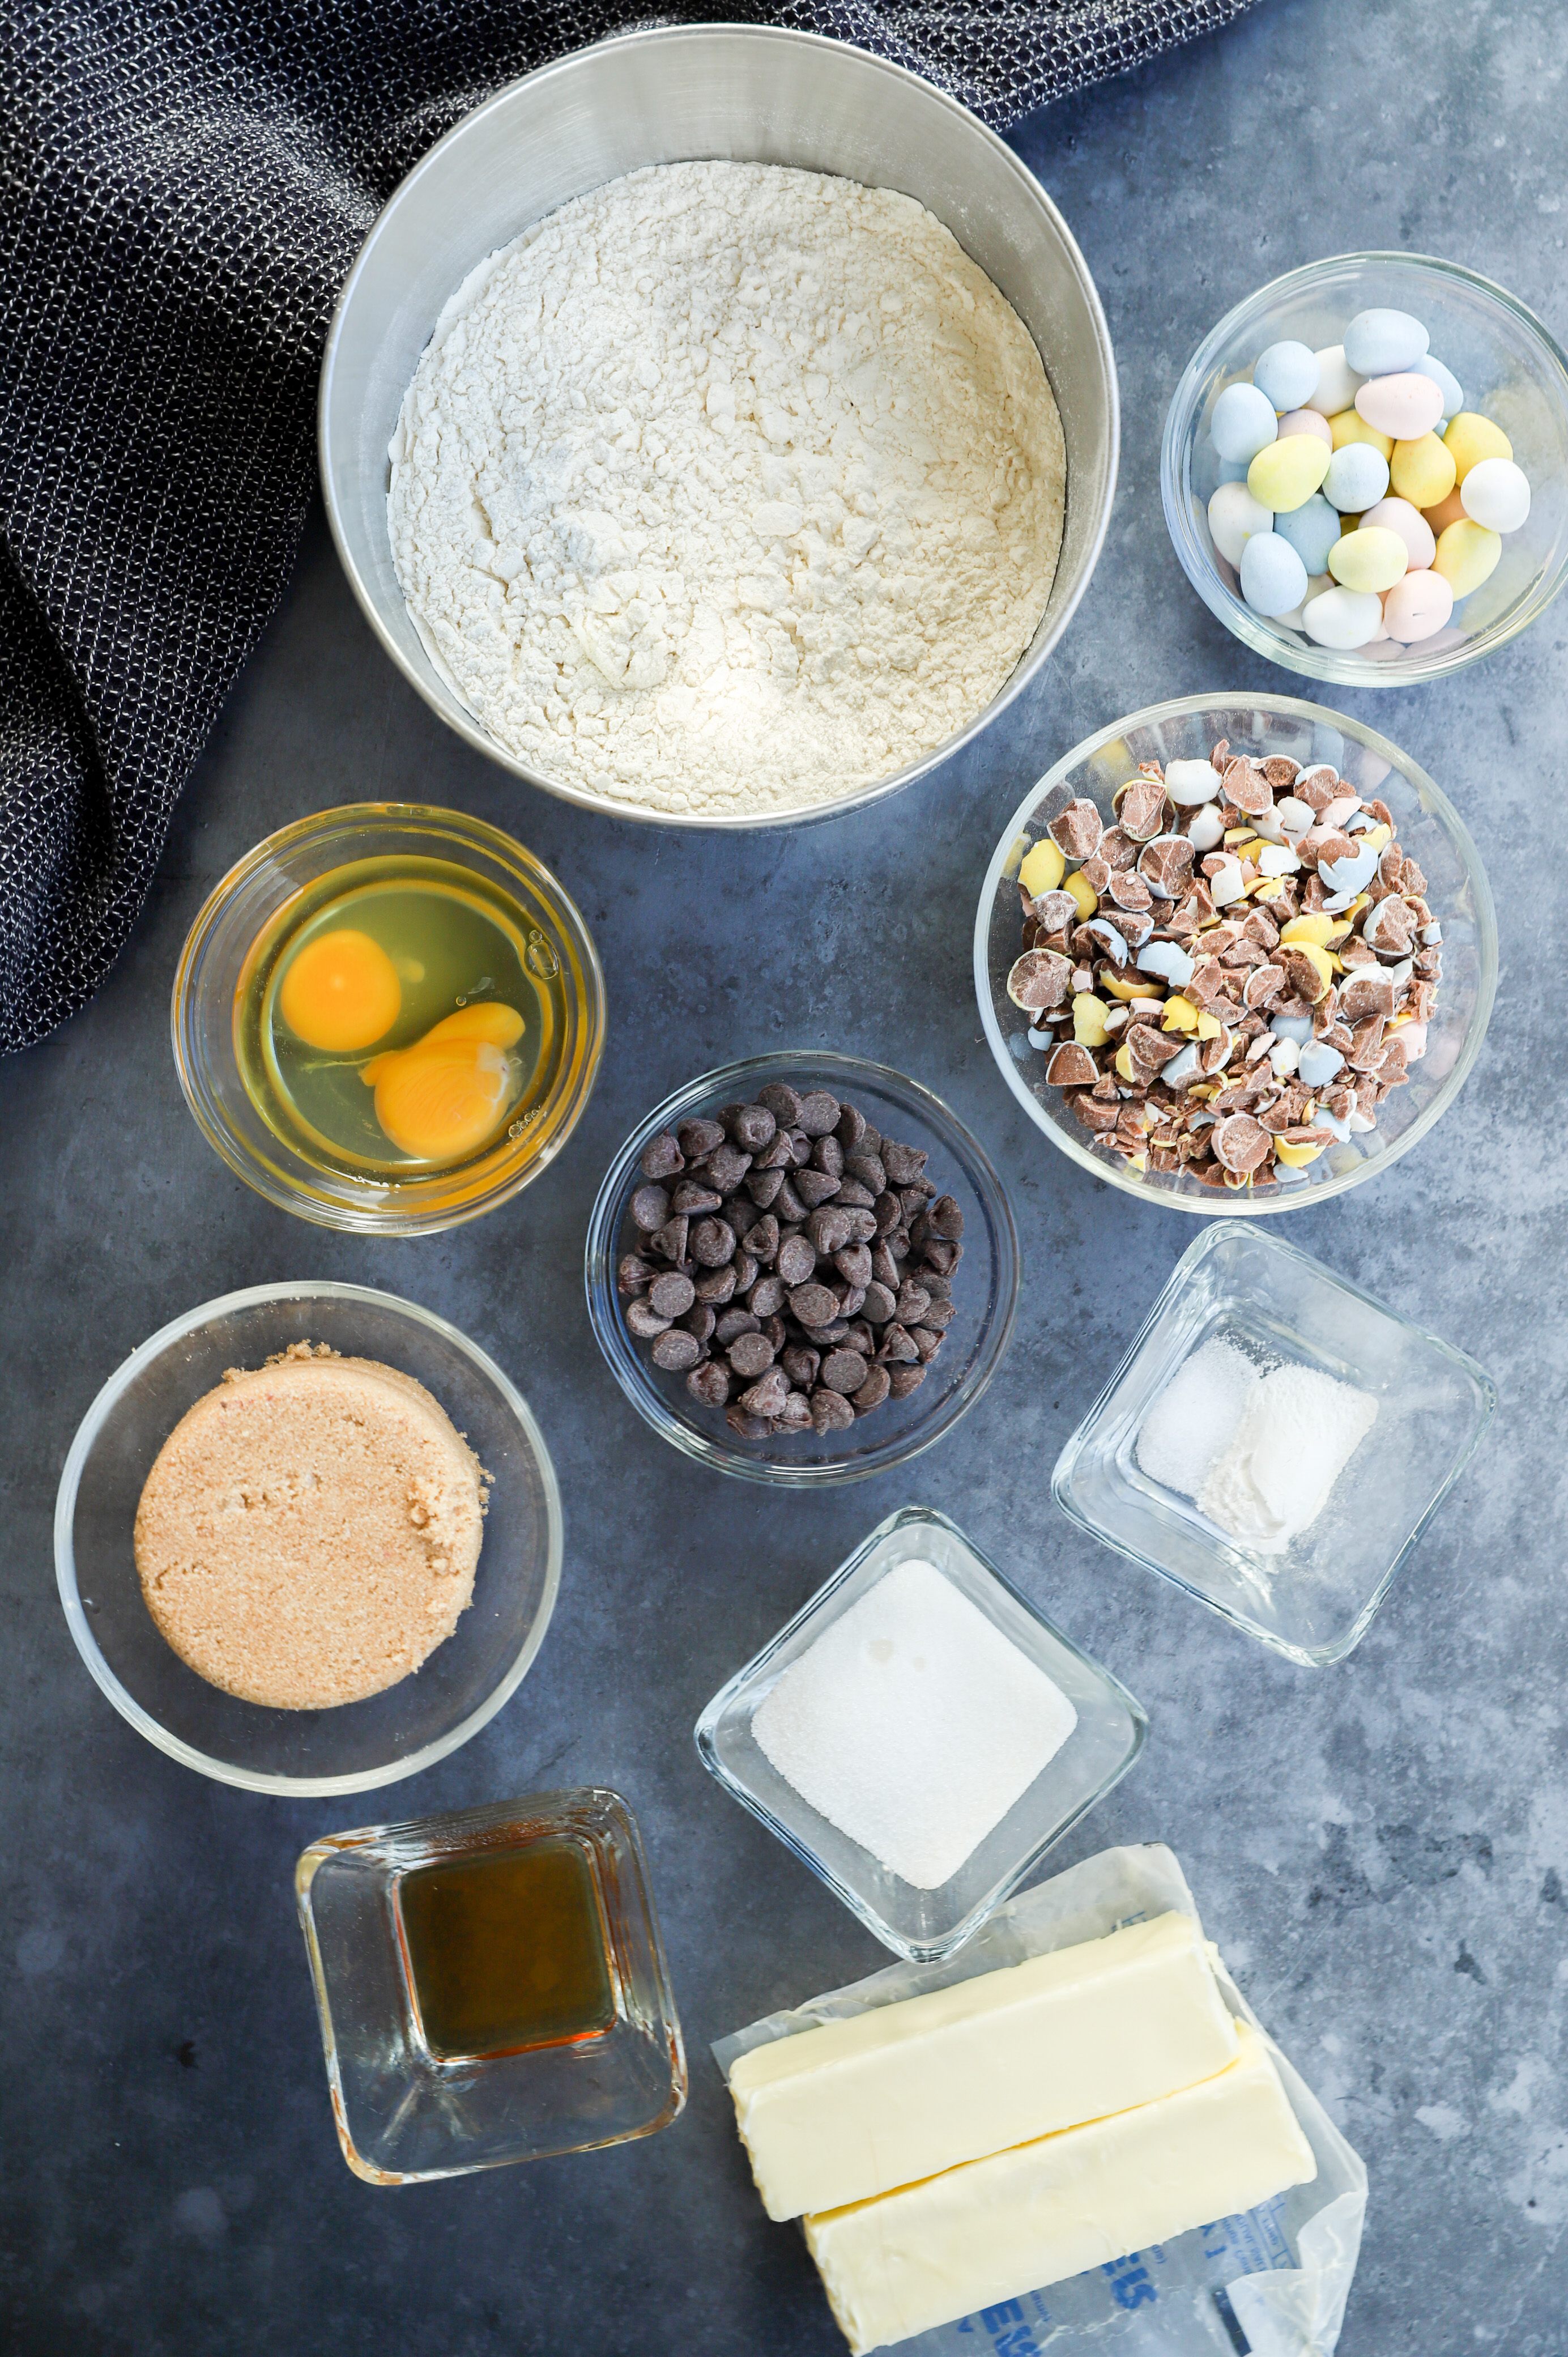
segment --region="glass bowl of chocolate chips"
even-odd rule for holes
[[[1498,977],[1497,926],[1489,888],[1468,831],[1437,785],[1391,741],[1351,718],[1293,698],[1175,699],[1122,719],[1078,745],[1026,796],[997,845],[981,893],[973,954],[981,1017],[999,1071],[1033,1121],[1078,1164],[1121,1189],[1204,1215],[1268,1215],[1343,1192],[1384,1168],[1429,1132],[1464,1084],[1486,1032]]]
[[[976,1402],[996,1369],[1011,1332],[1020,1279],[1017,1235],[1004,1191],[983,1148],[939,1098],[911,1079],[863,1060],[804,1049],[739,1061],[695,1079],[659,1105],[623,1145],[603,1181],[590,1221],[585,1272],[590,1322],[612,1372],[640,1416],[681,1451],[730,1475],[789,1487],[822,1487],[865,1478],[904,1463],[934,1443]]]

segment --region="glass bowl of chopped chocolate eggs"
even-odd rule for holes
[[[607,1171],[591,1215],[585,1271],[590,1322],[615,1379],[642,1418],[682,1453],[729,1475],[777,1485],[813,1489],[861,1479],[905,1463],[938,1440],[982,1395],[1011,1335],[1019,1283],[1017,1234],[1004,1191],[983,1148],[940,1098],[909,1078],[860,1059],[804,1049],[747,1060],[702,1075],[663,1101],[628,1138]]]
[[[1188,579],[1227,630],[1273,662],[1314,677],[1370,688],[1439,679],[1505,644],[1539,617],[1568,579],[1568,357],[1541,321],[1504,288],[1446,260],[1391,252],[1325,258],[1273,281],[1228,312],[1195,352],[1171,399],[1161,447],[1162,498],[1171,539]]]
[[[1478,1054],[1496,990],[1498,943],[1491,894],[1473,841],[1441,789],[1390,741],[1351,718],[1301,701],[1240,697],[1172,700],[1122,719],[1077,746],[1026,797],[997,845],[981,895],[973,948],[980,1013],[998,1069],[1032,1121],[1076,1163],[1122,1190],[1203,1215],[1268,1215],[1347,1191],[1419,1142],[1451,1105]]]
[[[526,1404],[497,1364],[447,1322],[414,1304],[359,1286],[325,1282],[267,1284],[199,1305],[153,1334],[104,1383],[75,1435],[59,1483],[55,1517],[56,1573],[70,1631],[94,1680],[126,1721],[166,1755],[216,1780],[252,1791],[305,1796],[365,1792],[428,1769],[475,1736],[516,1692],[542,1643],[558,1592],[564,1535],[559,1494],[548,1450]]]

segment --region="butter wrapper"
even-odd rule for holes
[[[1216,1953],[1211,1951],[1225,2003],[1265,2039],[1318,2165],[1317,2178],[1257,2208],[897,2343],[898,2357],[1047,2357],[1080,2348],[1100,2357],[1333,2357],[1358,2258],[1367,2195],[1365,2166],[1255,2017]],[[788,2012],[776,2013],[714,2044],[712,2051],[725,2077],[737,2057],[754,2047],[1104,1935],[1124,1924],[1175,1910],[1200,1919],[1175,1854],[1160,1844],[1102,1851],[1004,1905],[956,1955],[935,1966],[900,1963]]]

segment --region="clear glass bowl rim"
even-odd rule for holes
[[[604,1357],[624,1394],[650,1428],[687,1456],[725,1474],[773,1486],[816,1489],[846,1484],[903,1466],[943,1437],[981,1397],[1000,1365],[1012,1334],[1020,1286],[1021,1254],[1012,1208],[1000,1177],[972,1133],[935,1092],[903,1073],[868,1060],[830,1051],[784,1049],[720,1066],[682,1086],[655,1107],[625,1139],[602,1180],[590,1215],[585,1255],[585,1286],[590,1323]],[[618,1318],[614,1271],[618,1251],[618,1206],[626,1183],[650,1137],[675,1124],[705,1098],[726,1095],[752,1076],[785,1065],[844,1084],[847,1092],[857,1079],[906,1100],[913,1114],[953,1130],[972,1165],[971,1180],[987,1199],[1002,1241],[998,1312],[976,1365],[929,1426],[918,1423],[903,1438],[853,1462],[777,1464],[749,1458],[690,1427],[671,1413],[647,1372],[645,1361],[625,1342],[626,1330]],[[628,1378],[628,1362],[636,1370],[636,1384]]]
[[[273,1282],[214,1297],[165,1324],[126,1358],[100,1388],[74,1435],[59,1483],[54,1517],[54,1548],[57,1581],[67,1622],[79,1652],[99,1687],[124,1719],[166,1755],[215,1781],[248,1791],[294,1797],[328,1797],[371,1790],[411,1778],[458,1749],[483,1728],[517,1690],[542,1644],[558,1599],[564,1548],[564,1523],[558,1484],[547,1447],[526,1402],[494,1360],[448,1321],[414,1303],[372,1287],[326,1280]],[[458,1348],[497,1387],[523,1432],[538,1467],[550,1536],[542,1603],[521,1650],[497,1687],[465,1720],[432,1743],[375,1769],[338,1776],[295,1778],[240,1769],[187,1744],[145,1709],[121,1683],[99,1650],[81,1601],[71,1532],[82,1469],[109,1415],[137,1375],[174,1344],[209,1320],[263,1303],[295,1299],[372,1304],[380,1310],[393,1309]]]
[[[977,1003],[987,1043],[1010,1092],[1050,1141],[1092,1176],[1149,1205],[1208,1219],[1262,1219],[1320,1204],[1385,1171],[1428,1134],[1459,1092],[1479,1053],[1495,1000],[1498,963],[1497,919],[1488,881],[1467,828],[1443,790],[1400,747],[1361,721],[1303,699],[1241,689],[1166,700],[1122,716],[1079,741],[1028,791],[1007,823],[983,881],[974,932],[974,969]],[[1477,1000],[1462,1049],[1431,1103],[1400,1137],[1348,1172],[1297,1188],[1279,1189],[1276,1200],[1227,1199],[1218,1190],[1204,1190],[1209,1200],[1158,1189],[1095,1156],[1047,1116],[1019,1080],[996,1023],[990,990],[989,934],[993,907],[1009,852],[1031,813],[1049,790],[1106,743],[1135,728],[1219,709],[1233,711],[1240,705],[1337,728],[1397,770],[1427,802],[1456,845],[1476,903],[1480,973]]]
[[[1149,1732],[1148,1713],[1121,1680],[1065,1631],[1004,1574],[970,1535],[939,1509],[911,1504],[896,1510],[863,1539],[777,1632],[711,1697],[693,1727],[693,1742],[703,1765],[719,1784],[811,1872],[889,1950],[914,1962],[937,1963],[955,1953],[1015,1892],[1046,1856],[1122,1781],[1140,1758]],[[732,1704],[809,1620],[813,1620],[863,1566],[877,1545],[893,1533],[916,1522],[941,1526],[967,1550],[1014,1602],[1102,1684],[1126,1709],[1131,1727],[1130,1747],[1112,1772],[1049,1833],[1037,1838],[988,1894],[978,1900],[949,1932],[932,1942],[912,1942],[897,1931],[751,1789],[736,1778],[717,1753],[714,1732]]]
[[[1107,1406],[1150,1334],[1208,1255],[1237,1232],[1228,1222],[1217,1222],[1184,1250],[1105,1384],[1064,1444],[1050,1476],[1053,1501],[1068,1521],[1103,1547],[1158,1577],[1281,1656],[1308,1668],[1331,1667],[1347,1658],[1361,1642],[1398,1575],[1452,1490],[1474,1458],[1496,1413],[1498,1398],[1496,1382],[1473,1357],[1283,1236],[1271,1232],[1263,1239],[1269,1246],[1319,1274],[1355,1299],[1416,1335],[1466,1372],[1478,1394],[1479,1410],[1474,1427],[1412,1530],[1340,1639],[1321,1648],[1297,1647],[1090,1521],[1067,1489],[1083,1452],[1085,1437]]]
[[[1366,689],[1404,687],[1447,676],[1502,647],[1538,619],[1568,579],[1568,549],[1552,575],[1542,575],[1509,614],[1460,646],[1423,659],[1413,651],[1396,669],[1293,638],[1254,613],[1218,576],[1193,523],[1191,491],[1183,453],[1188,426],[1203,385],[1230,338],[1239,331],[1250,313],[1308,292],[1329,273],[1343,268],[1394,267],[1431,273],[1477,290],[1514,317],[1539,344],[1558,372],[1563,411],[1568,417],[1568,356],[1540,318],[1507,289],[1463,265],[1421,253],[1370,250],[1320,258],[1269,282],[1232,307],[1204,339],[1179,378],[1166,412],[1160,453],[1161,496],[1169,535],[1183,570],[1210,611],[1239,639],[1266,660],[1303,675]]]
[[[439,1232],[488,1213],[525,1189],[565,1145],[586,1106],[596,1080],[607,1031],[607,995],[603,970],[595,943],[575,901],[553,871],[520,840],[465,812],[430,803],[362,802],[307,813],[263,838],[230,867],[208,894],[186,935],[171,988],[170,1031],[176,1071],[187,1105],[204,1138],[226,1166],[268,1201],[297,1217],[343,1232],[410,1235]],[[296,845],[378,825],[415,831],[435,825],[505,866],[521,868],[556,909],[583,968],[585,988],[580,1017],[585,1036],[580,1080],[550,1141],[549,1153],[508,1168],[483,1195],[469,1202],[432,1210],[330,1203],[309,1197],[253,1159],[225,1120],[214,1116],[204,1073],[186,1032],[194,971],[230,901],[273,857]]]

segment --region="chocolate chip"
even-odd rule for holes
[[[950,1275],[962,1255],[964,1247],[961,1243],[942,1239],[933,1239],[926,1245],[926,1258],[931,1267],[941,1275]]]
[[[790,1386],[782,1368],[771,1364],[752,1386],[741,1394],[740,1405],[751,1415],[768,1417],[774,1416],[782,1406]]]
[[[849,1213],[835,1206],[817,1209],[807,1222],[807,1234],[819,1254],[831,1254],[847,1245],[852,1241]]]
[[[673,1328],[656,1338],[652,1345],[651,1356],[654,1362],[666,1372],[685,1372],[696,1366],[703,1356],[702,1347],[694,1336],[683,1329]]]
[[[813,1168],[837,1181],[842,1177],[844,1167],[843,1150],[836,1136],[830,1134],[815,1139],[811,1147],[811,1161]]]
[[[845,1103],[841,1106],[840,1118],[834,1133],[847,1154],[854,1149],[865,1134],[867,1125],[859,1109],[852,1104]]]
[[[810,1405],[813,1428],[819,1436],[848,1428],[854,1420],[854,1412],[850,1401],[840,1394],[829,1388],[817,1388],[811,1395]]]
[[[946,1328],[955,1313],[952,1301],[932,1299],[923,1316],[921,1322],[926,1327],[940,1331]]]
[[[800,1098],[795,1126],[804,1131],[810,1138],[823,1135],[834,1129],[841,1116],[842,1108],[838,1100],[824,1089],[804,1093]]]
[[[839,1305],[835,1295],[821,1283],[810,1282],[791,1289],[789,1298],[790,1311],[807,1328],[824,1326],[836,1316]]]
[[[762,1440],[772,1437],[775,1427],[770,1418],[751,1414],[741,1405],[736,1405],[727,1409],[725,1421],[731,1430],[742,1438],[749,1440]]]
[[[710,1361],[695,1368],[687,1375],[686,1387],[689,1394],[703,1405],[714,1407],[725,1407],[728,1399],[730,1381],[726,1369],[720,1362]]]
[[[801,1431],[811,1427],[811,1415],[809,1398],[802,1390],[796,1389],[789,1392],[777,1417],[778,1428],[782,1431]]]
[[[697,1299],[701,1302],[721,1307],[731,1299],[736,1290],[736,1273],[733,1266],[726,1266],[703,1273],[695,1281]]]
[[[910,1329],[910,1339],[914,1341],[921,1361],[928,1361],[934,1357],[942,1340],[941,1334],[922,1324],[917,1325]]]
[[[873,1279],[896,1295],[901,1281],[901,1275],[897,1263],[885,1243],[877,1244],[873,1251],[872,1259]]]
[[[822,1363],[820,1381],[826,1388],[848,1395],[855,1394],[866,1375],[866,1361],[857,1353],[845,1348],[830,1352]]]
[[[681,1149],[688,1164],[706,1157],[724,1142],[724,1130],[718,1123],[707,1119],[693,1118],[680,1124],[676,1133]]]
[[[755,1156],[753,1165],[753,1177],[758,1172],[774,1169],[787,1170],[793,1167],[795,1157],[791,1139],[787,1132],[778,1132],[766,1148]]]
[[[881,1326],[894,1318],[896,1305],[895,1295],[885,1283],[874,1280],[866,1286],[863,1308],[864,1315],[872,1324]]]
[[[686,1260],[690,1222],[683,1214],[668,1220],[650,1239],[650,1248],[670,1262],[677,1265]]]
[[[850,1243],[871,1243],[878,1233],[875,1212],[856,1207],[849,1207],[844,1212],[849,1223],[848,1234]],[[833,1208],[842,1208],[836,1200]]]
[[[911,1277],[906,1277],[900,1286],[895,1314],[900,1322],[908,1326],[919,1322],[929,1304],[930,1296]]]
[[[869,1211],[873,1208],[875,1199],[871,1189],[859,1181],[845,1177],[840,1179],[838,1195],[832,1200],[840,1206],[860,1208]]]
[[[779,1275],[791,1287],[805,1284],[812,1275],[816,1264],[816,1251],[806,1236],[796,1234],[780,1242],[778,1253],[777,1268]]]
[[[628,1329],[639,1339],[650,1340],[662,1333],[672,1321],[660,1317],[643,1299],[636,1299],[629,1304],[627,1310]]]
[[[872,1255],[865,1244],[848,1244],[835,1252],[832,1256],[834,1266],[850,1285],[865,1290],[872,1283]]]
[[[779,1125],[787,1129],[794,1127],[799,1120],[800,1099],[796,1091],[787,1083],[772,1082],[758,1092],[758,1102],[771,1113]]]
[[[648,1263],[636,1254],[629,1254],[622,1257],[618,1268],[618,1289],[624,1295],[632,1295],[641,1291],[650,1284],[655,1273]]]
[[[782,1279],[774,1274],[758,1277],[747,1295],[747,1305],[759,1318],[768,1318],[777,1314],[785,1302],[788,1288]]]
[[[710,1216],[699,1222],[691,1236],[692,1257],[704,1267],[717,1268],[729,1263],[736,1251],[736,1239],[733,1229],[726,1221]]]
[[[884,1404],[890,1394],[891,1381],[888,1370],[881,1365],[874,1364],[867,1367],[864,1381],[853,1396],[857,1418],[871,1412]]]
[[[772,1365],[776,1353],[773,1343],[757,1329],[740,1334],[729,1345],[726,1353],[730,1366],[737,1375],[748,1381],[759,1376]]]
[[[891,1185],[897,1187],[908,1186],[918,1180],[923,1175],[928,1157],[926,1152],[884,1138],[880,1157]]]
[[[649,1307],[660,1318],[671,1319],[682,1317],[692,1308],[695,1297],[695,1289],[692,1278],[683,1273],[672,1270],[658,1275],[652,1283],[648,1297]]]
[[[744,1183],[746,1191],[755,1204],[764,1210],[772,1207],[785,1181],[783,1171],[778,1168],[758,1169],[754,1168],[747,1175]]]
[[[715,1147],[707,1159],[706,1168],[711,1181],[725,1196],[734,1192],[740,1185],[750,1167],[751,1157],[727,1143]]]
[[[755,1283],[758,1273],[757,1264],[750,1254],[741,1249],[736,1251],[732,1265],[736,1275],[736,1290],[737,1294],[746,1294]]]
[[[815,1385],[822,1355],[812,1347],[801,1345],[789,1345],[780,1355],[780,1360],[792,1383],[807,1393]]]
[[[671,1210],[673,1214],[699,1217],[720,1209],[723,1198],[714,1189],[689,1178],[682,1178],[671,1196]]]
[[[740,1334],[759,1332],[760,1320],[747,1309],[736,1306],[726,1309],[717,1319],[713,1340],[718,1348],[725,1350]]]
[[[913,1362],[919,1358],[918,1349],[903,1325],[895,1323],[887,1326],[877,1353],[878,1360],[888,1363]]]
[[[779,1222],[771,1214],[753,1224],[743,1239],[744,1248],[764,1267],[770,1265],[777,1255],[779,1241]]]
[[[645,1178],[650,1181],[658,1181],[681,1172],[685,1167],[684,1157],[674,1134],[664,1132],[652,1138],[645,1147],[639,1160]]]
[[[865,1305],[865,1288],[858,1286],[851,1286],[841,1292],[839,1303],[841,1318],[854,1318]]]
[[[629,1210],[633,1224],[646,1234],[652,1234],[664,1225],[670,1211],[669,1193],[658,1184],[648,1184],[638,1189],[632,1196]]]
[[[807,1208],[796,1191],[793,1180],[787,1176],[773,1201],[772,1207],[782,1224],[799,1226],[804,1223],[807,1216]]]
[[[877,1197],[875,1206],[875,1231],[878,1234],[886,1235],[901,1222],[902,1210],[897,1196],[890,1191],[885,1191]]]
[[[927,1371],[923,1363],[893,1366],[889,1371],[890,1392],[894,1399],[904,1399],[923,1383]]]
[[[847,1175],[870,1189],[873,1200],[886,1190],[887,1179],[885,1167],[880,1156],[861,1152],[845,1155],[844,1170]]]
[[[964,1222],[961,1209],[950,1193],[936,1198],[931,1203],[927,1217],[930,1232],[940,1238],[955,1240],[962,1236]]]
[[[777,1127],[776,1118],[772,1111],[758,1103],[743,1106],[728,1125],[728,1133],[737,1146],[752,1154],[768,1146],[774,1138]]]
[[[838,1178],[809,1167],[796,1173],[793,1179],[793,1187],[801,1202],[811,1209],[820,1205],[836,1194],[838,1189]]]
[[[822,1327],[812,1326],[804,1329],[807,1339],[812,1347],[823,1351],[832,1349],[846,1340],[850,1330],[847,1320],[838,1318]]]
[[[710,1305],[699,1300],[678,1320],[684,1328],[694,1335],[700,1345],[706,1347],[714,1333],[716,1322],[716,1313]]]

